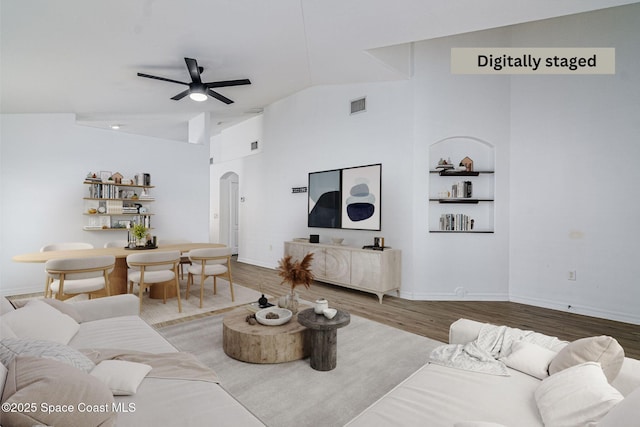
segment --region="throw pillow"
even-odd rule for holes
[[[83,319],[79,312],[70,304],[66,302],[53,298],[43,298],[42,301],[56,309],[62,313],[68,315],[77,322],[81,323]]]
[[[20,426],[32,426],[38,424],[52,426],[115,426],[117,412],[113,411],[114,398],[109,389],[97,379],[86,373],[58,361],[28,356],[18,356],[11,363],[2,398],[2,404],[13,405],[16,411],[4,411],[2,419],[3,425]]]
[[[609,382],[613,381],[620,371],[624,360],[624,350],[616,340],[609,336],[596,336],[577,340],[570,343],[564,348],[563,348],[549,365],[549,374],[552,375],[559,372],[564,369],[586,362],[599,362]]]
[[[28,356],[41,357],[56,360],[67,364],[88,373],[96,366],[87,356],[72,348],[62,344],[51,341],[39,340],[35,340],[26,338],[4,338],[0,340],[0,360],[5,366],[9,366],[10,362],[17,356]]]
[[[597,422],[608,413],[608,411],[624,398],[618,391],[609,384],[599,364],[595,362],[587,362],[566,369],[543,380],[534,393],[535,399],[543,421],[546,427],[563,426],[585,426],[590,423]]]
[[[131,395],[135,394],[139,385],[148,373],[151,371],[152,367],[146,364],[139,363],[120,360],[103,360],[89,373],[98,379],[109,387],[114,395]]]
[[[504,364],[511,368],[535,377],[539,379],[543,379],[549,376],[548,371],[550,362],[555,358],[557,353],[553,351],[533,343],[523,341],[519,341],[512,344],[511,353],[507,357],[500,359]]]
[[[60,312],[54,308],[40,300],[32,300],[23,307],[12,312],[2,315],[2,321],[8,325],[17,337],[55,341],[66,345],[77,332],[79,328],[79,324],[69,316]]]
[[[624,398],[624,400],[617,404],[614,408],[610,410],[608,414],[602,418],[596,427],[619,427],[636,425],[638,422],[638,409],[640,406],[640,387]]]

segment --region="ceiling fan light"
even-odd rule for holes
[[[203,93],[199,92],[191,92],[189,95],[189,97],[193,100],[198,102],[202,102],[206,100],[207,99],[207,95]]]

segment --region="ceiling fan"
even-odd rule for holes
[[[214,88],[252,84],[249,79],[243,79],[203,83],[201,79],[201,74],[203,71],[203,67],[199,67],[196,60],[191,58],[184,58],[191,78],[191,83],[188,83],[161,77],[154,76],[142,73],[137,73],[138,76],[148,78],[186,85],[190,88],[170,98],[174,100],[179,100],[188,95],[195,101],[205,101],[208,95],[221,101],[228,105],[234,102],[234,101],[210,89]]]

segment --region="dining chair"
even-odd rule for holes
[[[91,243],[77,242],[64,242],[62,243],[57,243],[49,244],[45,245],[40,248],[40,252],[56,251],[61,250],[72,250],[93,249],[94,247]],[[47,298],[51,297],[50,287],[51,279],[50,275],[46,275],[46,281],[45,286],[44,297]]]
[[[104,244],[104,248],[124,248],[128,246],[128,241],[126,240],[116,240],[112,241],[109,241]]]
[[[163,301],[166,305],[167,293],[167,284],[162,282],[174,281],[175,285],[179,312],[182,312],[179,283],[178,278],[178,265],[180,261],[180,251],[143,251],[142,252],[128,255],[126,259],[129,269],[128,277],[129,287],[128,292],[133,294],[133,285],[138,283],[139,291],[140,314],[142,309],[142,296],[144,290],[155,284],[162,284],[164,291],[164,296]]]
[[[231,266],[230,261],[233,250],[229,247],[223,247],[219,248],[210,248],[194,249],[189,252],[189,258],[193,264],[187,269],[188,273],[187,284],[186,299],[188,299],[191,285],[194,281],[194,275],[200,275],[200,309],[203,305],[204,287],[204,283],[207,277],[213,277],[213,294],[217,295],[217,277],[225,277],[229,282],[231,300],[234,301],[234,296],[231,273]]]
[[[192,264],[189,258],[189,252],[185,252],[181,254],[181,258],[179,266],[180,274],[180,278],[184,280],[184,266]],[[192,243],[190,240],[182,239],[162,239],[160,244],[167,245],[175,244]]]
[[[45,269],[50,278],[49,289],[51,295],[55,294],[55,298],[59,300],[64,300],[80,294],[88,294],[88,298],[91,299],[91,293],[105,289],[107,297],[111,295],[109,284],[109,275],[115,265],[115,256],[111,255],[103,255],[103,256],[72,258],[58,258],[49,260],[45,264]]]

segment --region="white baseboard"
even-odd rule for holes
[[[265,263],[260,261],[247,258],[244,258],[238,257],[237,261],[240,262],[252,265],[266,268],[271,269],[275,269],[275,265],[269,265]]]
[[[604,319],[640,325],[640,316],[636,313],[626,313],[610,311],[588,306],[574,305],[573,303],[569,308],[568,304],[543,299],[527,297],[520,297],[511,295],[510,301],[534,306],[546,308],[583,315]]]
[[[400,297],[406,299],[420,301],[509,301],[509,298],[507,294],[499,293],[466,293],[463,297],[455,293],[431,293],[411,292],[407,292],[400,290]]]

